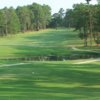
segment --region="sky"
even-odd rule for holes
[[[41,4],[45,4],[49,5],[52,9],[52,14],[58,12],[60,8],[64,8],[65,10],[69,8],[72,8],[73,4],[80,3],[85,3],[85,0],[0,0],[0,8],[9,7],[13,6],[15,8],[18,6],[28,5],[34,3],[35,2]],[[96,4],[97,3],[96,0],[92,0],[91,2],[92,4]]]

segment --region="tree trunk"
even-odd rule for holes
[[[87,47],[88,46],[87,41],[87,34],[85,26],[84,29],[84,46]]]
[[[5,26],[5,36],[8,34],[7,23]]]
[[[92,19],[91,9],[89,13],[90,17],[90,45],[92,48],[92,30],[93,26]]]

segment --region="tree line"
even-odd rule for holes
[[[98,46],[100,43],[100,5],[96,5],[80,4],[76,4],[72,7],[74,8],[72,9],[67,10],[66,14],[65,19],[70,19],[65,21],[67,21],[66,24],[67,22],[67,27],[73,27],[77,30],[79,31],[79,37],[84,40],[84,46],[91,46],[93,45],[92,41],[93,43],[93,39],[94,41]]]
[[[48,25],[51,19],[51,8],[47,5],[42,5],[35,3],[34,3],[31,5],[21,7],[17,7],[15,10],[13,7],[8,8],[6,7],[2,9],[0,9],[0,35],[3,36],[7,35],[8,34],[15,34],[19,32],[23,32],[35,30],[38,31],[41,29],[45,29]]]
[[[86,0],[87,2],[86,4],[80,3],[82,4],[74,4],[72,9],[67,9],[66,11],[62,8],[57,12],[59,13],[53,13],[55,14],[51,15],[51,10],[50,6],[43,4],[45,5],[36,4],[38,3],[33,3],[33,4],[21,7],[17,7],[15,10],[13,7],[8,8],[0,9],[0,34],[1,36],[5,36],[8,34],[15,34],[19,32],[33,31],[34,30],[38,31],[41,29],[46,29],[47,27],[54,28],[61,27],[74,28],[74,29],[79,31],[79,32],[78,36],[82,39],[84,40],[84,46],[92,46],[93,39],[98,46],[100,43],[100,0],[98,0],[98,4],[94,5],[89,5],[89,1],[92,1],[90,0]]]
[[[51,26],[58,28],[56,27],[62,27],[73,28],[80,33],[77,35],[82,39],[84,40],[84,46],[92,46],[93,44],[93,40],[97,45],[98,47],[100,44],[100,0],[98,0],[98,2],[99,4],[94,5],[90,4],[89,6],[89,2],[92,0],[85,0],[88,2],[84,4],[85,3],[78,4],[74,4],[72,9],[67,9],[65,12],[63,8],[60,9],[58,13],[53,14],[52,20],[51,22]]]

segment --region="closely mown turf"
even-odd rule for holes
[[[98,64],[90,64],[80,65],[70,64],[70,62],[68,61],[66,62],[29,62],[31,63],[24,62],[27,64],[23,65],[19,65],[11,66],[1,65],[0,70],[0,100],[99,100],[100,98],[100,65]]]
[[[86,48],[82,47],[83,43],[83,41],[78,38],[77,32],[73,32],[72,30],[66,29],[60,29],[56,30],[50,29],[49,30],[39,31],[41,32],[36,32],[22,33],[17,35],[4,37],[5,38],[0,38],[0,100],[100,100],[100,62],[95,62],[88,64],[89,63],[83,64],[76,64],[79,62],[83,62],[88,60],[84,59],[72,60],[54,61],[27,61],[18,59],[16,60],[10,60],[6,58],[15,57],[13,58],[19,57],[44,56],[52,55],[63,56],[74,56],[78,55],[81,56],[85,54],[86,55],[95,55],[96,50],[97,51],[96,55],[99,55],[99,47],[95,47],[91,48],[92,50],[88,51],[90,48]],[[2,58],[7,60],[1,60]]]
[[[17,57],[22,56],[20,57],[25,56],[46,55],[67,55],[71,53],[71,51],[73,51],[71,47],[74,45],[82,45],[82,42],[78,37],[77,33],[72,31],[72,30],[65,29],[61,29],[57,30],[50,29],[48,30],[37,32],[32,32],[20,34],[12,36],[8,36],[0,39],[0,55],[1,59],[3,57],[12,57],[16,56]]]

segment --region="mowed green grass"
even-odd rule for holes
[[[50,30],[46,30],[38,32],[32,32],[22,33],[17,35],[9,36],[2,38],[0,38],[0,56],[1,58],[8,57],[12,57],[33,56],[37,56],[54,55],[67,55],[73,52],[76,52],[74,51],[73,51],[71,47],[74,45],[82,45],[82,41],[78,38],[77,32],[73,32],[72,30],[65,29],[61,29],[57,30],[49,29]]]
[[[53,61],[20,61],[0,60],[0,100],[99,100],[100,98],[100,62],[95,62],[88,64],[75,64],[80,61],[81,62],[85,60],[81,60]],[[13,57],[34,56],[55,55],[60,55],[79,54],[84,53],[84,51],[74,50],[73,51],[72,47],[78,47],[83,45],[83,41],[78,38],[77,32],[73,32],[72,30],[64,29],[52,30],[54,29],[48,29],[50,30],[46,30],[38,32],[32,32],[20,34],[12,36],[8,36],[3,38],[0,38],[0,57],[2,58]],[[87,52],[85,51],[85,53],[89,53]],[[82,49],[84,49],[83,46]]]
[[[0,100],[99,100],[100,98],[100,64],[96,63],[92,64],[79,65],[71,64],[70,60],[65,62],[23,62],[27,64],[20,65],[16,65],[6,66],[5,64],[1,65],[0,66]]]

